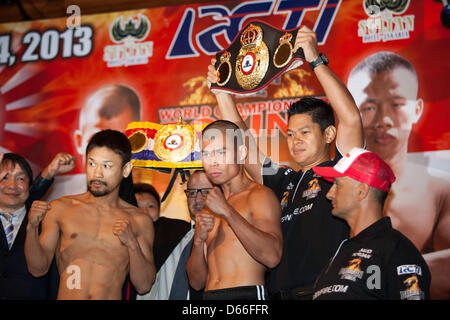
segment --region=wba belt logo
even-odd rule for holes
[[[153,55],[153,41],[139,42],[146,39],[150,31],[151,25],[149,20],[145,15],[139,14],[137,17],[131,17],[126,20],[121,16],[113,21],[110,27],[110,39],[117,44],[104,47],[104,53],[103,60],[107,63],[108,67],[114,67],[134,65],[147,64],[148,62],[148,58]]]

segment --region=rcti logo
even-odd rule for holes
[[[201,6],[196,9],[191,8],[187,8],[184,13],[170,47],[166,55],[166,59],[173,59],[199,56],[201,52],[207,55],[212,55],[224,49],[216,40],[216,36],[223,34],[230,44],[242,28],[246,19],[276,15],[282,15],[286,17],[284,22],[283,29],[287,30],[296,28],[300,26],[307,11],[318,11],[317,19],[314,26],[319,44],[324,44],[335,18],[342,0],[311,0],[307,1],[291,0],[261,0],[259,1],[246,1],[231,9],[225,6],[216,4],[212,5]],[[210,17],[216,22],[212,25],[194,34],[194,25],[196,21],[206,17]]]
[[[414,15],[402,15],[408,9],[410,0],[363,0],[363,7],[365,12],[369,17],[368,19],[358,21],[358,34],[364,43],[405,39],[410,38],[410,32],[414,31]]]
[[[114,20],[110,27],[110,39],[118,45],[112,45],[104,47],[104,54],[103,58],[109,67],[114,67],[134,65],[144,64],[148,64],[148,58],[153,55],[153,41],[139,42],[140,41],[145,40],[149,33],[151,25],[149,19],[144,15],[138,14],[137,19],[134,17],[130,17],[126,22],[123,16],[120,17]]]

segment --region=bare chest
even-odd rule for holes
[[[60,237],[60,253],[68,258],[81,257],[81,258],[88,257],[102,257],[113,256],[118,257],[127,256],[127,249],[121,242],[117,236],[113,234],[113,227],[118,219],[129,219],[129,216],[119,211],[114,211],[102,213],[91,210],[82,211],[75,208],[68,210],[60,221],[61,236]]]
[[[210,237],[210,245],[207,246],[211,249],[215,249],[220,246],[223,248],[236,248],[241,246],[241,244],[229,223],[224,217],[215,216],[215,224]],[[229,203],[238,214],[250,223],[252,223],[252,215],[248,208],[247,204],[244,197],[235,197],[231,199],[230,198]]]
[[[439,209],[435,199],[435,195],[429,190],[425,190],[425,188],[421,188],[417,187],[408,187],[401,189],[393,189],[386,202],[384,210],[384,214],[390,217],[394,228],[401,232],[413,242],[418,249],[422,252],[431,246],[433,229],[437,218]]]

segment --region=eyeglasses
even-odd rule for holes
[[[212,189],[213,188],[204,188],[202,189],[188,189],[184,190],[188,198],[193,198],[197,197],[198,192],[201,192],[201,195],[204,197],[206,197]]]

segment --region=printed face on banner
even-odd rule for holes
[[[89,97],[86,102],[80,113],[79,124],[79,129],[74,132],[74,140],[79,154],[84,155],[89,139],[96,133],[102,130],[111,129],[124,132],[128,124],[131,122],[140,120],[141,108],[139,98],[132,88],[121,85],[114,84],[105,86],[101,88]]]
[[[416,76],[410,71],[402,67],[398,67],[390,71],[385,71],[371,74],[364,71],[357,73],[353,78],[349,80],[349,88],[360,110],[368,150],[379,153],[383,159],[390,159],[400,152],[406,153],[408,144],[408,140],[413,126],[419,119],[422,114],[423,108],[423,103],[421,99],[417,99],[418,85]]]

